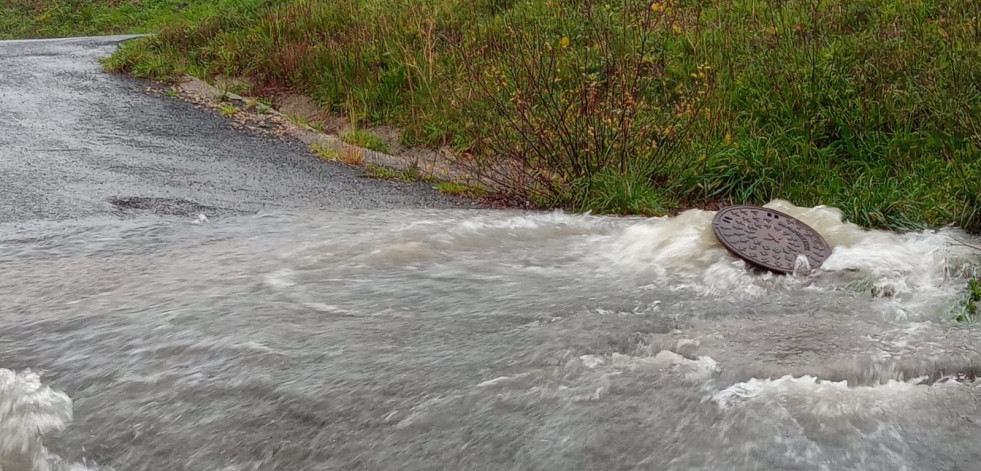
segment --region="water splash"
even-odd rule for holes
[[[802,277],[806,276],[811,273],[811,269],[810,262],[806,255],[802,254],[798,254],[795,261],[795,265],[793,271],[793,277]]]
[[[66,394],[56,391],[41,383],[39,375],[29,370],[17,373],[10,370],[0,369],[0,471],[80,471],[92,469],[78,463],[68,464],[49,452],[43,443],[44,439],[63,430],[72,419],[72,401]]]
[[[969,237],[956,229],[914,232],[905,234],[865,229],[842,220],[841,212],[834,208],[820,206],[811,208],[798,207],[782,200],[776,200],[764,206],[784,212],[810,225],[827,240],[833,251],[829,258],[819,267],[810,267],[808,263],[798,265],[794,277],[782,277],[753,270],[722,247],[715,238],[711,226],[714,211],[688,210],[675,217],[625,221],[618,227],[592,239],[590,245],[612,275],[635,275],[652,279],[658,284],[690,289],[703,295],[725,294],[759,296],[775,289],[799,289],[802,285],[829,290],[848,290],[866,284],[876,292],[895,296],[916,293],[920,296],[949,295],[950,277],[963,272],[977,260],[972,250],[952,241]]]
[[[837,400],[832,396],[841,394],[876,396],[880,398],[907,393],[924,381],[920,378],[908,381],[891,380],[879,385],[849,387],[848,381],[825,381],[810,375],[795,377],[787,375],[777,379],[764,379],[752,378],[747,381],[734,384],[714,394],[712,398],[715,403],[724,409],[732,407],[737,403],[767,398],[772,400],[785,401],[787,396],[794,395],[815,397],[835,406],[834,413],[844,414],[843,405],[850,405],[856,408],[855,412],[865,405],[854,401]],[[827,412],[832,408],[826,406],[818,409]]]

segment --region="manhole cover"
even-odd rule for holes
[[[778,273],[792,273],[799,253],[807,256],[811,268],[819,267],[831,253],[830,248],[823,238],[814,230],[797,219],[775,210],[753,206],[731,206],[718,211],[713,221],[713,230],[720,243],[733,253],[753,265]]]

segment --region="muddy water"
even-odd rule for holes
[[[692,211],[670,219],[609,218],[553,213],[458,211],[349,211],[231,216],[204,222],[191,218],[95,220],[0,228],[0,466],[3,470],[92,469],[140,470],[473,469],[703,469],[900,470],[981,468],[981,390],[973,377],[979,366],[979,327],[948,321],[963,291],[973,254],[957,241],[975,242],[954,230],[905,234],[861,231],[828,208],[801,208],[771,203],[817,228],[834,248],[822,269],[794,278],[750,271],[713,240],[710,212]]]

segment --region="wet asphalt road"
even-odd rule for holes
[[[459,201],[439,195],[427,184],[412,185],[359,178],[360,170],[342,165],[324,163],[306,151],[302,144],[247,134],[231,127],[223,117],[161,94],[145,93],[149,83],[102,72],[98,59],[110,55],[126,36],[33,41],[0,41],[0,225],[106,217],[133,217],[148,213],[195,217],[199,212],[212,217],[228,214],[311,208],[378,208],[458,206]]]

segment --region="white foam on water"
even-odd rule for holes
[[[823,469],[925,469],[917,465],[912,447],[918,446],[918,433],[910,429],[921,427],[934,427],[939,435],[952,435],[944,427],[952,406],[960,401],[973,401],[977,382],[943,381],[929,384],[926,377],[905,381],[892,380],[881,384],[866,386],[849,385],[847,381],[828,381],[814,376],[806,375],[797,377],[789,376],[773,379],[752,379],[732,385],[707,397],[724,414],[726,423],[743,423],[742,434],[748,429],[754,435],[748,442],[753,446],[783,448],[787,461],[806,470],[820,463]]]
[[[0,368],[0,471],[79,471],[95,469],[79,463],[65,463],[57,456],[49,452],[43,443],[44,439],[63,430],[72,419],[72,401],[66,394],[56,391],[41,383],[39,375],[29,370],[18,372]]]
[[[829,381],[810,375],[795,377],[789,375],[774,379],[764,379],[752,378],[747,381],[734,384],[712,395],[712,400],[724,410],[741,403],[761,399],[782,401],[789,397],[812,397],[809,403],[813,411],[827,416],[838,416],[853,415],[868,407],[869,401],[879,404],[892,398],[908,398],[910,393],[918,388],[939,387],[966,387],[971,385],[955,381],[938,382],[931,386],[926,386],[924,382],[926,378],[917,378],[905,381],[891,380],[881,384],[858,386],[850,386],[847,381]]]
[[[779,277],[769,273],[751,273],[743,261],[733,256],[717,241],[711,226],[715,212],[699,210],[688,210],[675,217],[639,220],[620,231],[593,240],[599,260],[613,276],[618,272],[652,279],[656,284],[668,286],[675,290],[692,290],[704,295],[725,293],[755,296],[762,294],[776,285],[800,285],[799,281],[790,277]]]
[[[628,277],[647,285],[692,291],[702,295],[759,296],[775,290],[798,289],[851,289],[866,285],[879,295],[896,297],[909,293],[951,295],[949,280],[973,259],[973,251],[955,241],[973,238],[955,229],[903,233],[864,229],[843,220],[841,211],[827,206],[800,207],[778,199],[764,205],[799,219],[822,235],[832,248],[831,256],[818,268],[802,262],[795,269],[795,276],[781,276],[747,269],[747,263],[729,253],[717,240],[712,229],[713,211],[689,210],[672,217],[653,218],[592,216],[557,212],[474,212],[424,213],[413,222],[369,234],[321,235],[330,242],[317,242],[284,255],[292,267],[303,271],[325,270],[309,276],[353,276],[363,269],[441,264],[451,266],[466,253],[499,253],[504,261],[533,255],[546,276],[550,268],[560,266],[567,272],[578,271],[587,277],[591,272],[618,278]],[[266,276],[264,283],[279,290],[304,281],[285,269]],[[536,264],[518,264],[529,272],[536,269]],[[963,289],[963,283],[955,283],[957,289]]]
[[[403,258],[410,260],[434,258],[440,253],[495,249],[511,244],[526,245],[537,242],[604,233],[622,224],[625,218],[614,218],[581,214],[569,214],[561,211],[543,212],[482,211],[478,212],[458,212],[449,217],[428,217],[393,229],[390,233],[397,241],[383,240],[377,246],[362,248],[373,255],[396,262]]]
[[[586,354],[576,358],[585,367],[590,369],[603,368],[614,370],[633,370],[643,368],[648,368],[679,371],[689,380],[706,379],[721,370],[718,364],[713,358],[706,356],[700,356],[695,359],[690,359],[669,350],[663,350],[652,356],[640,356],[628,355],[615,352],[609,355],[602,355]]]
[[[773,289],[807,286],[835,289],[855,280],[863,280],[876,288],[876,292],[890,297],[925,290],[947,291],[949,278],[971,260],[973,250],[955,242],[970,237],[954,229],[914,232],[902,234],[876,230],[865,230],[854,224],[843,221],[841,212],[835,208],[820,206],[811,208],[799,207],[782,200],[774,200],[765,206],[788,214],[811,226],[827,240],[833,252],[819,268],[798,267],[798,276],[810,271],[810,280],[749,272],[745,263],[728,253],[715,238],[711,225],[715,212],[691,209],[673,217],[637,221],[619,232],[597,240],[597,250],[616,269],[645,274],[662,280],[707,294],[730,292],[737,294],[758,295]]]

